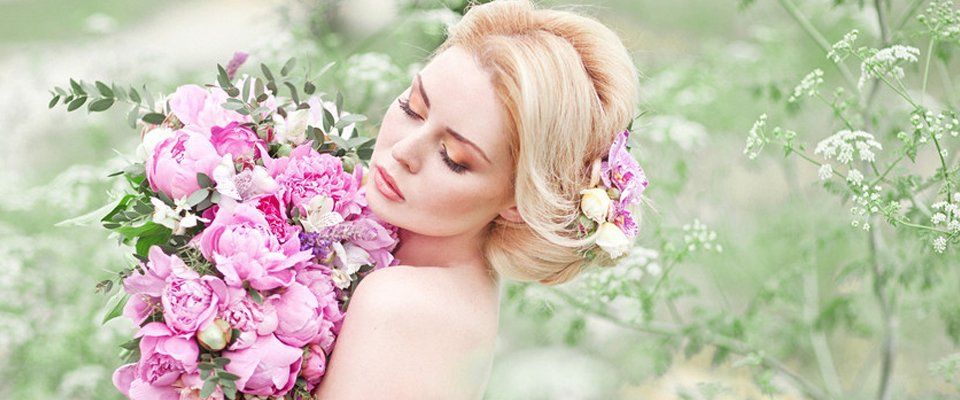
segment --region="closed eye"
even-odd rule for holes
[[[440,147],[439,153],[444,163],[455,173],[461,174],[468,170],[467,166],[454,162],[449,156],[444,145]],[[409,103],[409,99],[398,98],[398,102],[400,107],[409,117],[421,120],[424,120],[421,116],[412,110]]]

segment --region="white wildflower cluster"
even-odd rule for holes
[[[892,77],[898,81],[904,77],[904,69],[898,65],[901,62],[918,62],[919,49],[910,46],[898,45],[893,45],[880,50],[871,50],[872,54],[866,57],[861,64],[861,75],[858,84],[858,88],[862,90],[865,84],[872,78],[883,78]]]
[[[718,252],[722,252],[722,245],[713,243],[717,237],[716,232],[708,229],[706,225],[702,224],[699,219],[695,219],[693,224],[685,224],[682,228],[685,233],[683,239],[689,251],[695,251],[700,248],[707,250],[714,250]]]
[[[839,64],[854,51],[853,44],[857,39],[859,35],[859,31],[855,29],[844,35],[842,39],[832,45],[831,49],[828,53],[828,58]]]
[[[755,159],[764,146],[769,141],[765,134],[765,129],[767,122],[767,114],[763,113],[750,129],[747,139],[746,145],[743,151],[743,154],[747,154],[750,159]]]
[[[952,194],[951,201],[940,201],[930,205],[934,213],[931,218],[931,224],[935,227],[944,227],[952,236],[960,233],[960,203],[960,192],[956,192]],[[943,253],[946,249],[948,239],[942,235],[935,238],[933,242],[934,250],[938,253]]]
[[[385,94],[392,90],[399,80],[404,78],[403,71],[396,65],[392,61],[389,55],[376,52],[369,52],[354,55],[347,59],[345,63],[346,79],[350,85],[365,85],[371,87],[374,92],[370,95],[377,96]]]
[[[939,141],[943,139],[945,133],[955,137],[960,136],[960,123],[956,114],[951,111],[942,112],[935,114],[929,110],[923,112],[915,111],[911,116],[911,124],[913,125],[915,132],[924,138],[931,135]],[[922,144],[926,140],[921,140]]]
[[[669,140],[675,143],[683,149],[688,151],[696,147],[703,146],[707,138],[707,130],[702,124],[688,120],[682,116],[664,115],[651,117],[644,130],[648,134],[648,138],[656,142],[661,142]]]
[[[639,283],[645,276],[657,276],[662,269],[658,262],[659,253],[655,250],[642,247],[634,247],[622,260],[618,265],[607,268],[596,268],[585,271],[579,281],[582,286],[582,290],[577,290],[591,300],[609,302],[622,295],[636,295],[633,291],[640,288]]]
[[[854,158],[854,154],[858,155],[861,161],[874,162],[876,157],[875,150],[882,150],[882,144],[875,140],[872,134],[862,131],[841,130],[819,142],[816,147],[814,153],[821,155],[828,160],[835,158],[840,164],[849,164]]]
[[[834,173],[832,166],[827,163],[823,163],[818,170],[818,176],[820,180],[827,180],[833,177]]]
[[[917,16],[918,20],[925,25],[930,33],[936,38],[941,41],[951,41],[960,38],[960,12],[954,4],[952,0],[931,1],[924,14]]]
[[[803,96],[812,97],[818,94],[820,85],[824,82],[823,76],[824,74],[822,70],[818,68],[808,74],[801,80],[800,84],[795,87],[792,94],[788,99],[788,103],[795,103]]]
[[[878,185],[871,186],[866,184],[859,184],[859,191],[855,191],[852,199],[853,205],[850,211],[853,218],[850,224],[854,227],[859,227],[868,232],[871,228],[869,221],[869,217],[874,214],[881,212],[880,201],[880,193],[883,189]]]

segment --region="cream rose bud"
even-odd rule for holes
[[[218,351],[224,349],[231,338],[231,326],[226,322],[218,317],[197,332],[197,340],[201,346],[212,351]]]
[[[298,109],[288,113],[286,119],[275,114],[275,126],[277,131],[278,139],[281,143],[287,143],[295,146],[306,142],[306,130],[309,123],[310,114],[308,109]]]
[[[171,129],[164,127],[157,127],[144,134],[143,139],[136,149],[136,155],[139,160],[146,160],[148,155],[153,153],[157,145],[161,142],[174,135],[173,131]]]
[[[599,223],[605,222],[611,205],[611,201],[604,189],[598,188],[585,189],[580,192],[581,196],[580,208],[587,217]]]
[[[611,222],[604,222],[598,228],[596,240],[597,245],[610,254],[612,258],[617,258],[624,254],[630,247],[631,241],[618,226]]]

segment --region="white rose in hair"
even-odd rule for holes
[[[604,222],[599,227],[597,231],[597,237],[596,242],[602,249],[610,254],[613,259],[622,256],[630,247],[631,241],[623,232],[620,227],[610,222]]]
[[[580,204],[580,208],[587,217],[599,223],[605,222],[611,205],[611,200],[604,189],[600,188],[593,188],[591,189],[585,189],[580,192],[582,196]]]

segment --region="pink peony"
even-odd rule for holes
[[[286,217],[287,214],[286,207],[280,197],[274,194],[268,194],[255,197],[246,202],[254,206],[263,213],[268,223],[271,232],[282,242],[286,242],[292,237],[296,237],[300,231],[300,227],[289,224]]]
[[[214,168],[219,164],[221,158],[209,140],[198,134],[182,129],[175,132],[173,136],[159,143],[146,161],[146,174],[152,190],[164,193],[174,199],[178,199],[188,196],[201,187],[196,178],[198,173],[203,173],[212,177]]]
[[[291,152],[290,156],[277,159],[263,158],[267,169],[281,187],[282,197],[286,204],[300,209],[301,214],[305,214],[307,204],[317,195],[326,195],[334,200],[334,210],[346,218],[360,213],[362,206],[366,204],[359,190],[361,186],[356,174],[345,173],[341,160],[329,154],[321,154],[312,148],[312,142],[308,141]]]
[[[320,345],[328,353],[332,350],[335,340],[343,321],[344,315],[340,308],[340,304],[337,298],[337,292],[330,275],[329,268],[321,265],[311,265],[311,267],[300,271],[297,276],[297,281],[308,288],[316,298],[320,309],[320,325],[316,337],[312,342]]]
[[[283,343],[296,347],[302,347],[314,339],[319,332],[322,315],[317,297],[304,285],[294,282],[280,293],[272,296],[268,300],[268,305],[276,311],[278,325],[274,333]]]
[[[212,321],[221,305],[227,297],[227,287],[221,279],[210,275],[201,277],[197,276],[173,277],[166,286],[161,297],[163,308],[164,321],[174,333],[188,337],[193,335],[199,329]]]
[[[157,387],[171,386],[184,373],[191,373],[197,370],[197,361],[199,354],[199,348],[195,341],[176,336],[165,324],[158,322],[151,322],[141,328],[135,337],[142,337],[140,344],[141,357],[133,373],[134,380],[129,378],[130,371],[124,371],[127,375],[118,380],[115,376],[115,381],[126,382],[131,381],[130,391],[141,383],[145,383]],[[131,393],[130,397],[139,398]]]
[[[250,128],[237,122],[231,122],[223,127],[217,126],[212,127],[210,131],[211,136],[210,139],[218,154],[222,156],[230,153],[235,162],[251,162],[260,156],[260,151],[257,145],[266,146],[266,143]]]
[[[320,382],[326,370],[327,359],[327,355],[322,347],[314,344],[307,347],[303,360],[301,375],[307,382],[307,388],[312,391]]]
[[[312,257],[310,251],[301,251],[298,238],[294,237],[283,244],[272,232],[264,214],[259,210],[248,204],[236,204],[224,203],[211,223],[194,240],[198,242],[202,254],[216,265],[217,269],[222,273],[227,284],[233,286],[242,286],[244,282],[249,282],[250,286],[257,290],[268,290],[286,286],[293,282],[295,274],[294,267]]]
[[[238,375],[237,386],[244,393],[262,396],[281,396],[288,392],[294,385],[301,368],[303,351],[299,348],[288,346],[276,338],[273,334],[259,336],[251,347],[236,351],[224,351],[222,355],[232,361],[224,367],[228,372]]]
[[[147,318],[160,303],[160,298],[166,285],[166,280],[175,272],[184,273],[189,269],[179,257],[165,254],[159,246],[153,246],[148,250],[148,262],[142,265],[123,281],[124,290],[131,295],[122,313],[139,326]]]
[[[180,86],[169,98],[169,102],[172,113],[184,124],[184,128],[200,134],[209,138],[211,128],[215,126],[224,126],[235,121],[248,122],[250,118],[235,111],[226,109],[221,106],[229,97],[221,88],[215,88],[207,89],[198,85],[191,84]]]

